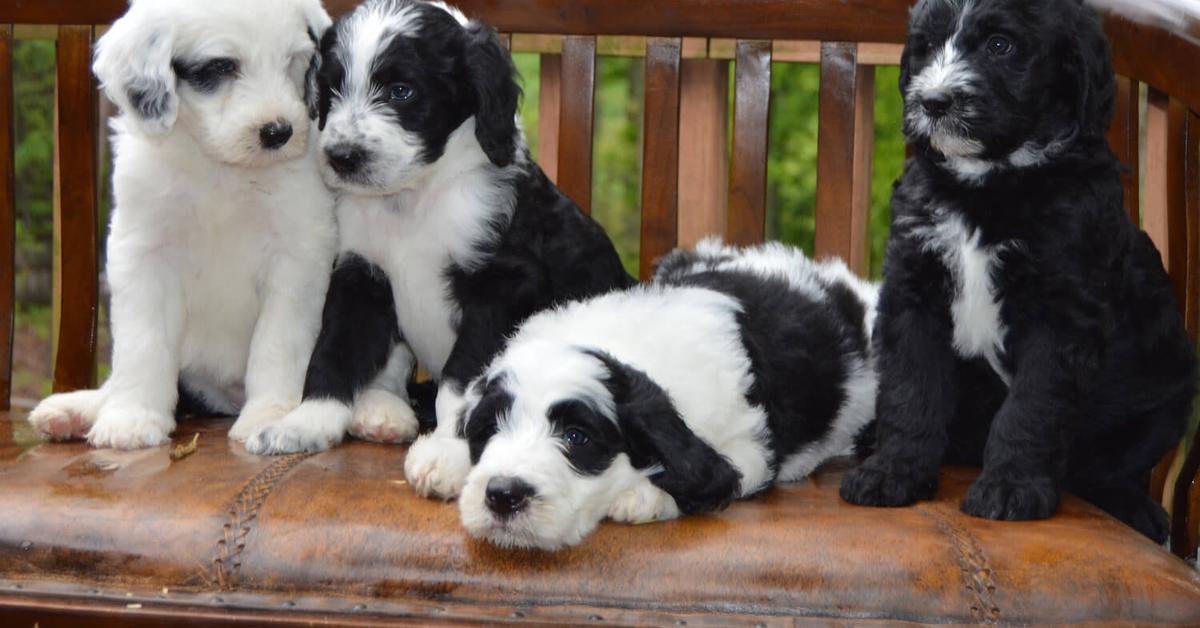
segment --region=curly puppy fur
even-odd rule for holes
[[[677,251],[664,259],[653,284],[577,302],[536,315],[523,324],[504,351],[468,389],[462,465],[470,473],[440,482],[465,482],[458,501],[463,523],[471,534],[499,545],[555,549],[579,543],[604,518],[639,523],[722,509],[733,500],[756,495],[776,483],[802,479],[826,459],[851,452],[856,437],[873,417],[876,375],[870,357],[869,321],[873,318],[877,288],[854,277],[839,260],[814,263],[797,250],[774,244],[740,250],[711,241],[692,251]]]
[[[323,37],[317,83],[322,175],[336,193],[341,248],[326,302],[321,332],[307,374],[303,405],[280,422],[255,433],[246,443],[254,452],[268,454],[322,450],[339,443],[347,432],[378,441],[411,441],[419,425],[404,386],[416,359],[440,384],[435,407],[439,431],[456,429],[463,386],[480,373],[521,320],[546,307],[633,284],[603,230],[553,184],[531,158],[516,119],[520,91],[512,61],[492,28],[443,3],[414,0],[370,0],[338,20]],[[420,462],[423,450],[436,459],[439,447],[415,447],[408,461]]]
[[[922,0],[914,9],[902,65],[901,89],[906,100],[905,132],[916,151],[894,191],[892,234],[888,244],[875,338],[880,372],[877,451],[843,480],[841,496],[857,505],[898,506],[933,497],[940,462],[982,464],[983,471],[960,505],[968,515],[1017,521],[1051,516],[1065,486],[1158,542],[1167,536],[1165,511],[1146,495],[1150,470],[1181,435],[1195,395],[1196,361],[1158,252],[1148,237],[1132,225],[1122,210],[1121,167],[1104,141],[1113,104],[1114,76],[1098,17],[1077,0]]]

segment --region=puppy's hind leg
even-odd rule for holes
[[[353,417],[352,404],[356,395],[384,369],[399,338],[399,330],[390,282],[382,271],[357,255],[347,254],[340,259],[331,279],[320,330],[304,382],[303,401],[300,406],[277,421],[260,426],[251,432],[245,442],[248,451],[262,455],[323,451],[340,443],[348,430]]]

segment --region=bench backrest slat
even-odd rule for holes
[[[736,45],[733,143],[726,236],[727,241],[733,244],[751,244],[760,242],[765,238],[767,166],[770,103],[772,48],[769,41],[739,40]]]
[[[1139,150],[1141,121],[1139,105],[1140,101],[1140,85],[1137,81],[1118,75],[1114,114],[1108,136],[1109,144],[1117,157],[1127,168],[1122,177],[1125,208],[1132,221],[1136,224],[1140,224],[1139,161]]]
[[[645,105],[644,111],[642,207],[655,207],[656,211],[641,211],[641,241],[639,275],[644,279],[651,277],[654,261],[675,248],[678,240],[678,224],[680,104],[682,38],[651,38],[647,43],[644,80]]]
[[[589,213],[591,209],[594,111],[595,101],[596,41],[594,36],[569,36],[563,40],[560,123],[558,135],[559,146],[570,150],[558,150],[557,182],[565,193]]]
[[[682,64],[682,76],[680,114],[680,146],[678,210],[679,244],[689,247],[711,234],[724,234],[728,219],[729,185],[729,61],[713,59],[685,59]]]
[[[858,46],[853,43],[827,43],[821,45],[817,185],[816,194],[814,255],[819,258],[840,257],[858,274],[867,274],[867,229],[874,136],[874,67],[858,64]]]
[[[97,238],[98,116],[97,88],[91,72],[91,53],[94,27],[86,26],[59,26],[56,97],[55,231],[59,234],[55,249],[56,315],[57,321],[54,368],[54,391],[66,391],[94,386],[96,370],[96,333],[98,310],[98,242]]]
[[[1184,127],[1186,123],[1187,110],[1182,103],[1151,86],[1147,100],[1148,110],[1147,114],[1143,226],[1162,254],[1163,262],[1171,276],[1178,303],[1184,304],[1186,296],[1186,264],[1187,260],[1184,170]]]
[[[12,373],[12,351],[15,317],[15,231],[16,224],[15,201],[15,126],[13,102],[13,28],[11,24],[0,24],[0,412],[10,409]]]

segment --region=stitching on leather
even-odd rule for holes
[[[995,624],[1000,621],[1001,611],[995,601],[996,587],[992,569],[985,553],[977,538],[946,513],[937,508],[918,506],[919,511],[934,520],[938,530],[950,540],[955,552],[964,583],[971,596],[970,614],[973,621],[986,624]]]
[[[246,539],[262,506],[273,489],[294,467],[315,454],[301,453],[281,456],[261,471],[244,486],[234,498],[228,512],[228,519],[222,529],[222,538],[217,541],[216,552],[212,562],[213,581],[221,591],[232,591],[239,586],[241,562],[240,556],[245,548]]]

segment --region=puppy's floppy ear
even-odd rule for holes
[[[332,22],[331,18],[317,2],[307,7],[306,13],[307,29],[307,35],[314,45],[314,52],[305,77],[305,102],[307,106],[310,119],[317,119],[320,115],[320,72],[324,49],[323,43]],[[324,126],[323,116],[320,126]]]
[[[473,20],[466,27],[468,38],[466,53],[466,66],[476,99],[476,136],[484,152],[496,166],[504,167],[512,164],[516,148],[517,130],[515,118],[522,91],[516,81],[516,71],[509,54],[501,44],[495,30],[481,21]]]
[[[172,28],[161,17],[152,14],[153,2],[140,2],[133,5],[124,17],[115,22],[111,28],[97,43],[93,69],[107,97],[121,108],[138,127],[147,133],[164,133],[173,126],[178,114],[177,78],[172,66],[173,44],[174,36]]]
[[[1078,25],[1071,31],[1074,35],[1068,45],[1070,50],[1063,57],[1063,71],[1075,88],[1075,118],[1082,136],[1103,137],[1109,127],[1113,111],[1116,86],[1114,71],[1107,42],[1103,32],[1099,15],[1087,5],[1078,7]]]
[[[668,394],[644,373],[621,362],[601,351],[588,351],[605,365],[610,374],[606,384],[615,401],[617,418],[631,461],[636,468],[662,467],[662,471],[650,477],[651,482],[672,496],[683,513],[711,512],[724,508],[739,493],[741,474],[730,463],[690,429],[676,410]]]
[[[337,27],[331,27],[326,30],[321,38],[310,75],[311,80],[308,89],[312,98],[309,102],[310,108],[310,117],[317,119],[319,130],[324,130],[332,102],[332,87],[329,83],[329,69],[325,65],[337,43]]]

